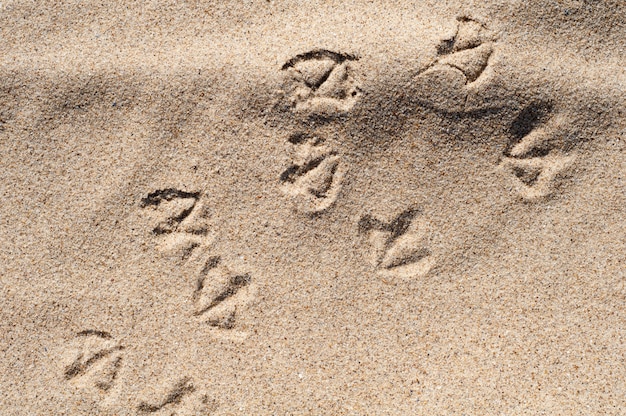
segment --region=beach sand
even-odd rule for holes
[[[0,150],[2,155],[0,221],[0,415],[624,415],[626,408],[626,4],[621,0],[305,2],[285,1],[79,1],[0,2]]]

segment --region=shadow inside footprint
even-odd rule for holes
[[[248,303],[251,295],[249,288],[252,282],[250,274],[238,274],[232,272],[222,264],[220,257],[212,257],[207,260],[200,274],[193,296],[194,308],[193,315],[210,326],[222,329],[233,329],[235,322],[237,309]]]
[[[191,381],[191,379],[186,377],[180,380],[168,391],[163,399],[158,404],[150,404],[143,400],[137,407],[137,410],[141,413],[155,413],[169,405],[176,405],[180,404],[184,397],[194,392],[195,388]]]
[[[72,380],[78,380],[80,385],[85,388],[95,387],[102,392],[108,392],[113,386],[122,363],[122,352],[125,348],[114,340],[112,336],[108,332],[96,330],[85,330],[77,333],[74,343],[75,347],[70,349],[71,363],[67,364],[64,369],[64,378],[69,381]]]
[[[524,107],[513,121],[509,129],[510,139],[508,144],[503,153],[501,168],[513,177],[517,182],[516,188],[520,197],[526,201],[531,202],[546,198],[553,194],[557,185],[557,179],[563,175],[575,160],[575,156],[570,153],[577,140],[577,135],[570,133],[574,126],[564,115],[555,114],[554,105],[549,102],[536,102]]]
[[[462,17],[458,19],[457,29],[454,35],[443,40],[437,48],[438,57],[432,65],[415,77],[415,87],[418,94],[416,98],[421,105],[436,110],[451,113],[459,113],[466,110],[470,84],[476,83],[487,68],[494,49],[495,35],[482,24],[475,20],[467,17]]]
[[[306,116],[321,119],[330,118],[347,113],[354,105],[360,95],[360,90],[351,64],[359,59],[355,55],[344,54],[323,49],[318,49],[295,56],[284,64],[281,70],[289,74],[291,82],[290,103],[295,112]]]
[[[401,213],[388,223],[382,221],[370,215],[363,215],[358,223],[360,233],[369,235],[372,251],[371,261],[380,275],[386,277],[423,277],[430,271],[434,264],[429,247],[429,228],[425,221],[420,217],[420,212],[415,209],[409,209]]]
[[[335,150],[324,144],[324,140],[316,136],[310,136],[302,134],[296,134],[288,139],[296,151],[296,155],[292,163],[280,176],[283,192],[294,199],[296,209],[305,213],[313,214],[321,212],[329,208],[335,201],[341,189],[344,173],[341,156]]]

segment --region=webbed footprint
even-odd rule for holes
[[[241,315],[256,299],[256,286],[253,281],[251,274],[246,272],[238,272],[221,256],[214,254],[213,250],[207,247],[198,250],[184,263],[181,278],[188,282],[189,288],[190,307],[185,314],[201,328],[205,328],[216,337],[236,341],[240,341],[246,338],[248,333],[237,328],[238,321]]]
[[[306,213],[312,214],[321,212],[333,205],[340,193],[345,172],[341,157],[338,152],[328,145],[320,137],[303,134],[298,134],[290,137],[289,142],[293,145],[295,152],[291,165],[282,173],[280,178],[283,192],[293,199],[297,210]]]
[[[253,300],[254,290],[251,286],[251,276],[246,273],[235,273],[225,266],[220,257],[210,257],[204,262],[204,266],[200,270],[193,295],[193,316],[198,320],[214,328],[230,330],[234,327],[238,313]]]
[[[93,330],[85,330],[78,333],[65,352],[63,374],[65,379],[80,388],[98,394],[110,392],[116,381],[122,363],[124,347],[114,340],[108,332]]]
[[[417,75],[415,79],[415,86],[418,91],[418,100],[421,104],[434,109],[447,112],[462,112],[466,110],[466,103],[472,84],[477,82],[488,66],[489,60],[493,53],[496,36],[481,23],[468,17],[462,17],[458,19],[457,28],[453,36],[443,39],[437,50],[438,57],[429,68]]]
[[[373,265],[377,270],[378,274],[384,277],[425,277],[435,264],[429,247],[430,239],[430,232],[428,224],[420,215],[418,211],[410,209],[401,213],[388,223],[384,222],[369,215],[362,216],[359,222],[359,229],[361,233],[367,234],[372,248],[371,261]]]
[[[511,137],[510,144],[505,150],[500,166],[503,171],[513,178],[514,188],[523,200],[531,202],[546,198],[553,194],[558,184],[558,179],[563,176],[575,161],[575,156],[570,152],[577,140],[577,135],[572,124],[564,114],[554,114],[553,104],[540,102],[531,104],[522,110],[513,122],[509,130]]]
[[[359,84],[353,69],[353,63],[359,59],[352,55],[335,52],[323,49],[317,49],[296,56],[283,65],[281,69],[289,75],[289,98],[291,106],[296,113],[311,116],[324,118],[338,116],[350,111],[360,96]]]
[[[194,249],[203,245],[210,245],[214,237],[210,232],[209,221],[210,217],[207,207],[202,203],[200,192],[189,192],[171,188],[167,188],[153,192],[141,200],[140,206],[144,211],[152,224],[152,232],[157,238],[157,249],[162,253],[183,259],[188,258]]]

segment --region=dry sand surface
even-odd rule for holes
[[[11,0],[0,2],[0,297],[0,415],[626,415],[626,4],[625,0],[397,1],[58,1]]]

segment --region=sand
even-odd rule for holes
[[[0,223],[0,415],[626,415],[626,3],[620,0],[306,2],[278,1],[174,2],[35,1],[0,2],[0,149],[2,153]]]

